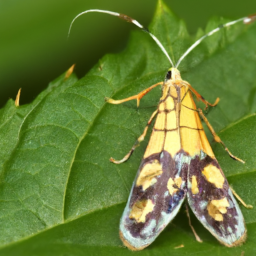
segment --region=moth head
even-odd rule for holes
[[[170,68],[167,73],[166,76],[166,81],[169,80],[180,80],[181,78],[179,70],[176,68]]]

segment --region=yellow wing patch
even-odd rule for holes
[[[199,190],[197,180],[195,175],[193,175],[192,178],[192,183],[191,190],[193,194],[198,194],[199,192]]]
[[[157,181],[155,177],[162,174],[162,167],[158,160],[154,160],[154,162],[150,163],[150,162],[145,165],[142,169],[137,180],[136,185],[137,186],[142,186],[142,187],[144,191],[149,187],[156,183],[156,181]]]
[[[225,181],[224,177],[219,169],[215,166],[210,164],[211,165],[206,166],[202,172],[207,181],[215,185],[217,189],[218,188],[223,188],[224,183]]]
[[[151,212],[152,212],[154,208],[154,202],[153,204],[152,200],[149,199],[147,200],[137,201],[133,206],[131,210],[131,212],[129,216],[130,219],[135,219],[137,223],[140,222],[144,223],[146,220],[146,215]]]
[[[171,178],[169,178],[167,185],[167,187],[169,191],[170,195],[174,195],[179,189],[180,188],[182,183],[182,178],[180,177],[175,178],[174,180]]]
[[[223,221],[223,214],[227,213],[227,207],[231,206],[230,205],[227,199],[228,198],[224,198],[219,200],[214,200],[210,201],[207,207],[208,212],[211,217],[217,221]]]

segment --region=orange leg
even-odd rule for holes
[[[212,106],[213,107],[217,105],[220,99],[218,97],[213,104],[210,103],[204,99],[204,97],[199,94],[188,82],[184,81],[184,84],[189,87],[190,90],[196,95],[197,99],[202,101],[206,106],[206,110],[208,107],[208,106]]]
[[[143,141],[146,135],[148,128],[156,114],[158,113],[158,110],[154,111],[149,120],[146,127],[145,127],[143,132],[138,139],[137,139],[132,148],[124,158],[120,160],[119,161],[114,159],[111,156],[110,161],[116,164],[119,164],[124,162],[129,159],[129,158],[133,152],[136,148],[137,147],[138,147],[140,142]]]
[[[242,163],[246,163],[243,160],[235,156],[230,152],[226,146],[222,141],[220,138],[215,132],[213,128],[209,122],[208,120],[203,113],[201,109],[198,109],[198,111],[200,115],[203,119],[213,136],[215,141],[223,145],[223,146],[230,156],[232,158],[236,160],[241,162]]]
[[[143,132],[140,136],[136,141],[132,148],[124,158],[118,161],[111,157],[110,160],[112,162],[116,164],[119,164],[124,162],[129,159],[129,158],[135,149],[137,147],[138,147],[140,142],[144,140],[145,137],[149,126],[155,116],[158,112],[158,110],[156,110],[152,115],[149,120]],[[154,88],[159,85],[163,85],[163,82],[158,82],[160,83],[155,84],[139,93],[139,94],[133,96],[120,100],[116,100],[109,98],[105,97],[106,102],[113,104],[119,104],[135,99],[137,100],[137,107],[139,106],[140,100],[143,96],[144,96]]]
[[[120,100],[115,100],[107,97],[106,96],[105,101],[112,104],[121,104],[121,103],[129,101],[135,99],[137,100],[137,107],[139,106],[140,100],[143,96],[144,96],[154,88],[159,85],[163,85],[163,82],[158,82],[160,83],[155,84],[139,93],[139,94],[133,96]]]

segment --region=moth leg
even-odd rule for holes
[[[198,111],[200,115],[201,116],[208,127],[213,136],[215,141],[223,145],[223,146],[230,156],[232,158],[235,160],[240,161],[242,163],[246,163],[243,160],[235,156],[230,152],[226,146],[222,141],[220,138],[215,132],[213,128],[209,122],[208,120],[203,113],[201,109],[198,109]]]
[[[199,236],[197,234],[194,228],[191,223],[190,215],[189,212],[188,205],[186,202],[185,206],[186,204],[186,214],[187,216],[189,221],[189,225],[192,230],[193,233],[197,241],[201,243],[203,242]]]
[[[119,100],[115,100],[107,97],[105,99],[106,102],[113,104],[121,104],[121,103],[129,101],[135,99],[137,100],[137,107],[139,107],[140,101],[140,99],[144,96],[154,88],[159,85],[163,85],[163,82],[158,82],[160,83],[157,83],[149,87],[138,94],[124,99]]]
[[[213,104],[210,103],[204,99],[204,97],[199,94],[188,82],[185,82],[185,85],[189,87],[190,91],[192,91],[194,93],[198,100],[201,100],[205,105],[207,110],[208,106],[208,105],[213,107],[217,105],[220,99],[218,97]]]
[[[148,128],[156,114],[158,113],[158,110],[154,111],[149,120],[145,128],[144,129],[143,133],[141,134],[132,147],[132,148],[124,158],[118,161],[111,157],[110,160],[112,162],[116,164],[119,164],[124,162],[129,159],[129,158],[133,152],[136,148],[137,147],[138,147],[140,142],[143,141],[146,135]]]
[[[252,209],[253,207],[254,206],[245,203],[240,196],[236,193],[234,189],[230,186],[231,190],[233,194],[244,207],[248,209]]]

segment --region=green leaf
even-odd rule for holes
[[[117,105],[105,104],[104,96],[119,99],[134,95],[153,84],[163,80],[169,65],[168,61],[161,51],[147,34],[136,30],[132,35],[127,49],[118,55],[106,55],[83,79],[79,80],[73,75],[65,81],[64,74],[57,79],[29,105],[16,107],[11,99],[0,112],[0,165],[1,169],[0,200],[0,255],[133,255],[130,251],[123,247],[118,235],[119,220],[125,205],[135,175],[146,147],[149,135],[128,161],[120,165],[111,164],[108,159],[112,156],[117,159],[122,158],[130,149],[137,137],[141,134],[148,119],[156,107],[161,93],[160,89],[156,89],[143,98],[138,110],[135,101]],[[256,148],[256,84],[255,75],[256,71],[255,56],[256,25],[237,24],[207,39],[188,55],[180,67],[182,77],[191,83],[193,87],[212,103],[219,96],[221,102],[207,113],[207,117],[217,132],[232,152],[246,161],[245,165],[231,160],[220,145],[212,143],[213,149],[230,183],[236,191],[246,202],[256,206],[254,192],[256,160],[255,156]],[[243,252],[254,256],[256,236],[256,218],[255,210],[242,209],[248,229],[248,239],[244,246],[233,248],[227,248],[219,244],[213,236],[192,216],[192,221],[194,226],[204,243],[197,243],[190,229],[183,209],[151,246],[136,254],[141,255],[231,255],[239,255]],[[160,0],[150,29],[161,41],[175,62],[195,39],[191,39],[183,22],[176,18]],[[215,19],[208,22],[207,31],[226,21],[222,19]],[[203,32],[199,30],[196,37],[202,36]],[[184,248],[174,249],[182,244]]]

